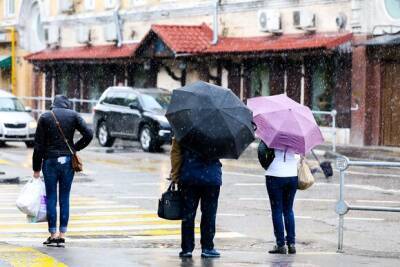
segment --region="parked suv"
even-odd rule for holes
[[[4,90],[0,90],[0,145],[4,145],[5,142],[12,141],[25,142],[27,147],[34,147],[34,139],[37,125],[36,120],[32,117],[30,108],[25,108],[23,104],[12,94]]]
[[[96,135],[101,146],[110,147],[113,145],[116,138],[139,141],[144,151],[153,152],[159,150],[163,144],[171,142],[171,128],[165,116],[166,110],[172,96],[168,90],[160,89],[136,89],[129,87],[109,87],[102,95],[94,109],[94,113],[93,124]]]

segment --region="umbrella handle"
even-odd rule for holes
[[[256,124],[256,122],[255,124],[252,120],[251,124],[252,123],[254,131],[256,131],[258,128]]]

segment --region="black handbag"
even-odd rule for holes
[[[182,218],[182,195],[177,185],[176,187],[178,188],[174,188],[175,183],[171,183],[166,192],[164,192],[159,200],[158,207],[158,216],[161,218],[169,220],[181,220]]]

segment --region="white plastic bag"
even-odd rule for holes
[[[43,184],[41,189],[40,202],[40,207],[37,215],[35,216],[33,216],[27,215],[27,221],[30,223],[35,223],[46,222],[47,220],[47,200],[45,187],[43,182]]]
[[[40,179],[31,179],[23,188],[18,197],[16,203],[17,208],[23,213],[30,216],[34,216],[34,217],[38,215],[41,203],[41,197],[43,190],[45,187],[44,182]]]

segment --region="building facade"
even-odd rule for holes
[[[48,1],[31,0],[18,3],[19,15],[17,20],[21,49],[32,52],[43,51],[28,56],[22,61],[32,63],[31,94],[51,96],[57,93],[65,93],[76,98],[95,99],[110,85],[123,84],[138,87],[159,87],[173,89],[200,79],[229,87],[243,100],[253,96],[274,94],[286,92],[289,96],[315,110],[338,110],[339,141],[343,143],[366,144],[400,145],[400,141],[387,142],[382,136],[396,136],[381,125],[390,124],[392,119],[384,115],[385,100],[391,92],[382,93],[382,60],[375,51],[383,48],[365,46],[362,42],[374,36],[395,32],[399,19],[396,12],[400,10],[396,1],[382,0],[272,0],[261,1],[239,0],[206,1],[162,0],[112,0]],[[318,119],[322,125],[330,124],[329,118],[323,117]],[[397,65],[389,64],[388,68],[397,69]],[[369,83],[370,78],[376,78],[377,82]],[[374,101],[379,94],[380,101]]]

